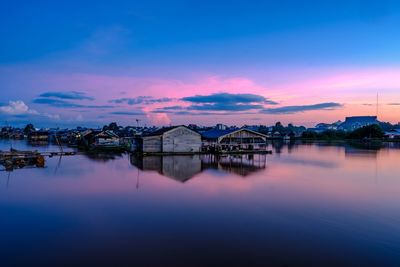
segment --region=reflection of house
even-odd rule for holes
[[[267,136],[258,132],[243,128],[241,129],[236,129],[220,130],[216,128],[202,133],[204,150],[209,151],[225,151],[256,150],[265,150],[266,146],[266,142]]]
[[[341,130],[352,131],[359,128],[370,125],[374,124],[378,124],[380,122],[377,120],[377,116],[355,116],[351,117],[346,117],[346,118],[345,122],[344,122],[338,126],[338,129]]]
[[[132,154],[130,157],[131,164],[144,171],[155,171],[162,175],[181,182],[186,182],[200,172],[209,169],[213,169],[226,172],[233,173],[243,176],[262,170],[266,168],[266,155],[264,154],[214,155],[209,154],[205,155],[169,155],[163,156],[159,155],[143,156],[139,156]]]
[[[185,126],[176,126],[174,127],[168,127],[160,129],[147,135],[143,136],[143,152],[160,152],[169,153],[173,152],[177,153],[182,152],[199,152],[201,148],[201,135]]]
[[[103,131],[98,134],[94,136],[95,143],[94,143],[96,147],[116,147],[120,146],[120,139],[118,135],[111,131],[105,130],[107,131]]]
[[[169,177],[173,179],[181,182],[185,182],[197,174],[201,172],[201,163],[199,155],[180,155],[158,156],[147,156],[143,157],[131,155],[130,160],[131,164],[144,171],[156,171],[162,175]]]
[[[47,131],[34,131],[29,134],[29,141],[36,142],[48,142],[49,140],[49,132]]]
[[[85,156],[91,160],[99,162],[106,162],[110,161],[123,157],[124,154],[116,152],[110,151],[102,152],[98,151],[95,153],[85,153]]]
[[[234,173],[242,176],[246,176],[252,173],[262,170],[266,168],[266,154],[247,154],[225,155],[221,155],[210,154],[206,155],[201,155],[202,169],[211,169],[222,170],[230,173]]]

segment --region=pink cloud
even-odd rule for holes
[[[155,98],[167,97],[177,99],[188,96],[199,95],[207,95],[220,92],[257,94],[278,102],[283,106],[292,105],[306,105],[324,102],[337,102],[345,105],[343,109],[332,111],[311,111],[297,114],[279,115],[258,114],[254,115],[242,115],[203,117],[196,117],[196,122],[205,124],[214,123],[218,120],[234,124],[247,123],[256,116],[260,123],[272,123],[276,121],[312,124],[321,121],[334,121],[350,115],[362,115],[374,113],[375,107],[361,105],[367,102],[373,104],[376,91],[381,93],[381,116],[383,120],[397,122],[398,106],[384,106],[385,102],[400,102],[399,86],[400,82],[400,68],[340,68],[329,70],[304,71],[304,77],[298,73],[303,72],[299,69],[297,75],[292,75],[287,71],[287,80],[281,78],[284,73],[280,73],[279,82],[276,82],[273,72],[267,73],[263,77],[256,80],[248,77],[215,75],[200,75],[189,80],[158,78],[156,74],[146,77],[131,75],[107,75],[92,73],[75,73],[38,70],[28,66],[24,67],[2,67],[0,71],[8,75],[2,77],[2,84],[10,88],[17,88],[8,95],[14,94],[18,96],[23,94],[32,99],[44,91],[65,91],[76,90],[83,91],[96,98],[96,105],[106,105],[110,99],[120,98],[123,91],[123,97],[151,96]],[[169,105],[186,106],[190,104],[176,100],[170,103],[158,103],[142,106],[130,106],[126,104],[120,104],[120,108],[126,110],[140,109],[145,112],[149,123],[163,124],[190,123],[192,119],[185,116],[176,116],[151,112],[152,110]],[[84,114],[85,119],[94,120],[102,111],[93,110]],[[78,114],[68,114],[69,111],[63,111],[62,117],[66,114],[72,118],[76,118]],[[10,99],[3,99],[4,103]],[[39,110],[40,106],[33,107]]]

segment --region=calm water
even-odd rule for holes
[[[311,144],[307,145],[274,144],[272,155],[215,158],[210,156],[137,158],[126,155],[99,155],[52,158],[47,160],[45,169],[22,169],[9,173],[0,171],[0,266],[61,266],[302,266],[400,266],[400,148],[367,149],[346,145]],[[9,141],[0,141],[0,149],[10,149]],[[23,142],[14,142],[13,147],[22,149],[28,146]],[[41,151],[58,149],[55,147],[36,147]]]

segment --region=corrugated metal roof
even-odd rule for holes
[[[339,125],[339,127],[344,128],[350,128],[357,125],[364,126],[362,125],[377,124],[379,123],[376,116],[354,116],[352,117],[346,117],[346,121]]]
[[[208,139],[217,139],[223,136],[234,132],[241,131],[247,131],[261,136],[266,137],[266,135],[262,134],[262,133],[245,128],[241,128],[239,129],[233,129],[221,130],[215,129],[211,130],[201,133],[203,138]]]
[[[227,134],[237,131],[239,129],[233,129],[221,130],[214,128],[216,129],[214,129],[201,133],[204,138],[209,139],[216,139]]]
[[[375,116],[353,116],[351,117],[346,117],[345,123],[358,123],[371,122],[375,122],[377,121],[377,117]]]

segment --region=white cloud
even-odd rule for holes
[[[21,100],[18,100],[14,101],[9,101],[8,105],[6,105],[0,106],[0,114],[11,115],[9,116],[27,115],[40,116],[55,120],[61,120],[60,115],[56,114],[45,113],[41,113],[33,109],[32,109],[22,101]]]
[[[50,119],[60,120],[61,118],[59,114],[55,114],[43,113],[42,115]]]
[[[9,101],[8,105],[2,106],[0,106],[0,113],[2,113],[10,115],[28,115],[26,114],[35,115],[39,115],[39,113],[35,110],[29,108],[23,101],[19,100],[15,101]]]

